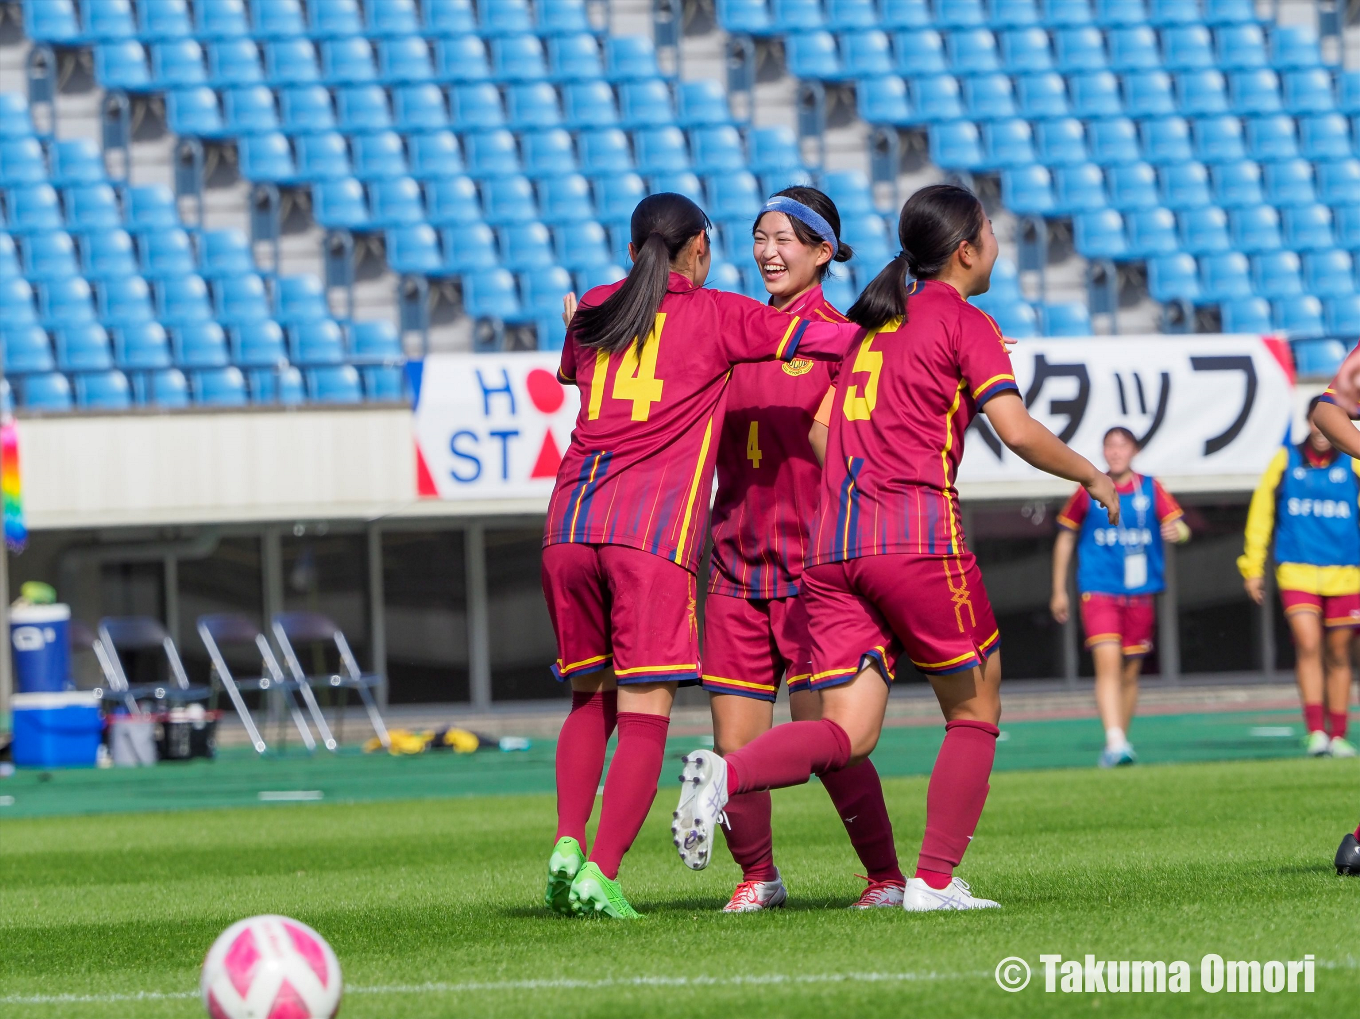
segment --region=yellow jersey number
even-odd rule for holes
[[[657,313],[654,326],[643,347],[640,358],[636,344],[630,344],[624,353],[614,381],[611,395],[615,399],[632,402],[631,421],[648,421],[652,404],[662,400],[664,381],[656,377],[657,355],[667,313]],[[598,420],[602,407],[610,354],[598,349],[587,410],[589,420]]]
[[[863,387],[862,396],[859,384],[855,383],[850,386],[844,404],[844,411],[847,421],[868,421],[876,405],[879,379],[883,364],[883,353],[872,349],[872,343],[878,332],[871,332],[862,340],[851,370],[854,375],[868,373],[868,378]]]
[[[758,421],[752,420],[749,426],[746,455],[754,468],[759,469],[763,455],[759,446],[758,429]]]

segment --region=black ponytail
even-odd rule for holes
[[[636,206],[631,219],[631,239],[635,253],[633,265],[622,285],[599,305],[578,308],[571,324],[578,342],[584,346],[617,353],[636,339],[639,352],[653,328],[656,314],[667,291],[671,263],[685,246],[698,234],[706,232],[711,224],[704,212],[689,198],[675,193],[658,193],[645,198]]]
[[[836,239],[836,252],[831,260],[818,267],[819,281],[824,281],[830,272],[832,262],[845,262],[851,259],[854,253],[850,245],[840,238],[841,222],[838,210],[831,198],[818,189],[806,186],[791,186],[776,193],[775,197],[786,197],[807,206],[827,221]],[[800,243],[810,248],[818,248],[825,240],[804,222],[793,216],[787,216],[794,234]],[[760,213],[753,227],[753,234],[764,214]]]
[[[898,231],[901,250],[867,286],[847,313],[848,319],[867,329],[878,329],[894,318],[906,319],[908,293],[906,276],[927,280],[940,274],[962,241],[977,244],[985,224],[985,211],[973,191],[954,184],[937,184],[920,189],[907,200],[900,213]]]

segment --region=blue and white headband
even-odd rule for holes
[[[834,258],[839,248],[835,232],[825,218],[808,206],[789,197],[776,195],[768,200],[761,209],[756,221],[767,212],[779,212],[797,219],[809,227],[831,246]]]

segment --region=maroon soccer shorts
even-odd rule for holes
[[[1089,649],[1101,643],[1118,643],[1125,657],[1142,657],[1152,652],[1155,623],[1155,595],[1121,595],[1093,592],[1081,594],[1081,617],[1086,636],[1085,646]]]
[[[698,681],[698,641],[695,575],[673,562],[631,547],[605,544],[562,543],[545,546],[542,559],[543,587],[560,654],[553,670],[559,681],[613,666],[619,685],[675,680],[691,685]]]
[[[774,702],[780,679],[785,678],[791,693],[807,689],[811,670],[807,612],[799,597],[757,600],[710,593],[705,603],[704,641],[702,678],[705,689],[712,693],[734,694]]]
[[[1327,596],[1297,590],[1281,589],[1280,596],[1287,617],[1300,612],[1314,613],[1321,617],[1326,628],[1336,628],[1345,627],[1360,628],[1360,594],[1347,594]]]
[[[873,555],[815,566],[804,572],[801,587],[809,617],[812,643],[812,689],[821,689],[847,683],[867,664],[876,663],[887,681],[892,681],[899,655],[905,655],[919,671],[928,675],[946,675],[976,667],[1000,647],[999,632],[974,556],[967,552],[954,556],[931,556],[905,553]]]

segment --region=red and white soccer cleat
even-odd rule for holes
[[[858,900],[847,908],[854,909],[869,909],[885,907],[901,907],[904,899],[905,884],[886,881],[871,881],[862,875],[855,875],[869,882]]]
[[[722,910],[726,913],[737,913],[754,912],[781,907],[787,902],[787,890],[776,870],[776,878],[771,881],[744,881],[737,886],[729,902]]]

